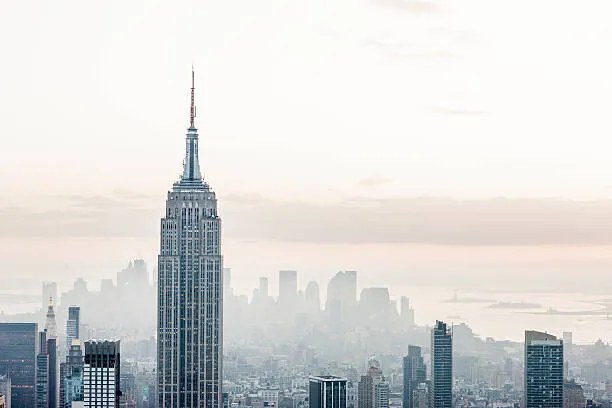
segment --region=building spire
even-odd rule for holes
[[[194,129],[195,127],[196,108],[195,105],[195,78],[194,67],[192,64],[192,78],[191,97],[190,118],[190,128]]]
[[[186,149],[185,158],[183,164],[183,171],[180,183],[181,186],[189,186],[190,188],[203,185],[198,156],[198,134],[195,125],[196,110],[195,101],[195,75],[193,65],[192,68],[192,81],[191,92],[190,115],[190,126],[187,131],[186,140]]]

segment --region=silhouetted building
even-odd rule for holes
[[[402,322],[406,327],[411,327],[415,325],[415,316],[414,309],[411,307],[409,298],[402,295],[400,305],[400,314]]]
[[[186,137],[186,151],[182,176],[168,193],[165,214],[161,221],[160,255],[158,259],[158,344],[157,357],[159,406],[164,408],[173,407],[195,407],[218,408],[222,405],[223,284],[221,246],[221,220],[217,212],[217,200],[215,194],[203,179],[200,170],[198,155],[198,134],[195,124],[195,93],[192,73],[191,106],[191,118]]]
[[[347,395],[346,392],[347,379],[335,376],[311,376],[309,380],[309,408],[346,408]]]
[[[452,386],[453,382],[452,359],[452,330],[443,322],[437,321],[431,333],[431,380],[430,399],[431,403],[430,408],[452,408]]]
[[[346,319],[356,304],[357,288],[357,271],[339,271],[330,281],[327,287],[327,295],[325,308],[328,313],[341,319]]]
[[[85,350],[83,374],[83,379],[84,385],[83,390],[84,408],[118,408],[121,394],[120,387],[120,341],[114,341],[98,340],[98,341],[85,341]]]
[[[574,381],[564,382],[563,399],[563,408],[585,408],[586,401],[583,390],[582,386],[578,384]],[[564,344],[565,347],[565,341]]]
[[[36,323],[0,323],[0,375],[6,375],[10,377],[11,385],[11,408],[31,408],[35,406],[36,366],[37,340],[38,332]]]
[[[525,331],[525,347],[524,378],[525,384],[524,388],[526,408],[563,408],[563,385],[564,381],[563,352],[563,342],[552,335],[545,333],[534,331]]]
[[[283,270],[279,272],[279,288],[278,303],[283,306],[291,308],[295,307],[295,304],[297,296],[297,271],[291,270]]]
[[[307,284],[304,295],[305,301],[305,312],[312,314],[320,312],[320,302],[319,287],[316,281],[312,281]]]
[[[426,382],[426,367],[422,356],[420,347],[410,345],[408,348],[408,355],[403,358],[403,408],[413,408],[415,396],[414,394],[419,384]]]

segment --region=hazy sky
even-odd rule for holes
[[[593,288],[612,270],[612,120],[612,53],[610,49],[612,4],[608,1],[374,0],[283,0],[47,2],[48,1],[0,1],[0,136],[0,280],[111,276],[132,257],[143,256],[152,266],[156,261],[159,222],[167,190],[179,175],[188,120],[190,68],[195,63],[201,160],[206,178],[218,194],[224,223],[225,264],[234,268],[238,288],[251,288],[257,276],[295,267],[307,278],[326,278],[339,269],[359,269],[361,284],[437,283],[442,275],[454,285],[499,283],[499,275],[509,271],[526,276],[561,274],[560,284],[571,286],[577,273],[594,273]]]

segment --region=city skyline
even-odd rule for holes
[[[612,408],[612,140],[612,54],[609,50],[611,3],[544,0],[497,3],[486,0],[263,0],[148,2],[110,0],[103,2],[24,0],[0,5],[0,35],[8,40],[3,50],[0,134],[4,135],[0,164],[0,408]]]

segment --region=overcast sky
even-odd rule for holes
[[[155,265],[160,220],[166,192],[180,172],[188,117],[191,63],[195,64],[202,171],[218,195],[224,220],[225,262],[242,278],[235,284],[250,288],[258,275],[273,275],[278,269],[297,268],[305,278],[326,278],[339,269],[359,269],[362,284],[411,284],[422,271],[435,271],[445,276],[471,271],[464,282],[480,281],[491,269],[564,274],[589,273],[604,277],[612,267],[612,120],[612,53],[610,49],[612,4],[608,1],[374,0],[283,0],[46,2],[25,0],[0,2],[0,31],[2,59],[0,66],[0,280],[19,276],[65,280],[81,275],[92,278],[111,276],[132,257],[142,256]]]

